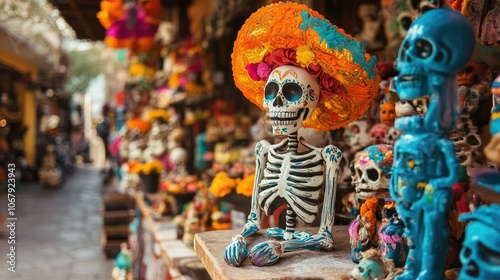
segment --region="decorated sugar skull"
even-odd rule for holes
[[[312,112],[318,103],[319,97],[319,86],[318,81],[302,68],[295,66],[285,65],[278,67],[272,71],[265,86],[264,93],[264,108],[268,111],[274,134],[283,135],[295,132],[302,127],[302,120],[306,119]]]
[[[346,143],[349,147],[351,153],[355,153],[371,144],[371,140],[369,134],[372,124],[368,119],[361,118],[349,124],[346,128],[344,132],[344,136]]]
[[[465,239],[461,250],[460,257],[462,264],[462,268],[459,275],[459,280],[480,279],[500,279],[500,225],[498,221],[500,217],[500,205],[496,204],[486,206],[481,206],[473,212],[461,215],[461,220],[469,222],[465,231]]]
[[[373,145],[380,144],[384,144],[385,142],[384,143],[385,136],[389,128],[388,126],[382,123],[381,123],[373,126],[370,130],[370,136],[371,144]]]
[[[351,172],[354,173],[353,182],[356,191],[361,198],[365,198],[376,197],[380,198],[389,197],[388,184],[389,186],[390,171],[393,161],[393,148],[389,145],[381,144],[379,145],[373,145],[356,154],[352,167]]]
[[[435,9],[427,12],[412,24],[401,46],[396,63],[396,69],[400,72],[395,82],[397,91],[401,100],[411,100],[417,107],[417,111],[422,118],[428,111],[429,95],[437,90],[446,86],[448,76],[457,72],[468,62],[469,56],[462,54],[468,54],[472,52],[475,40],[469,23],[465,17],[459,13],[448,9]],[[436,116],[429,116],[429,121],[440,120],[440,127],[448,130],[454,128],[457,111],[452,104],[456,104],[456,90],[450,88],[446,96],[437,102],[438,110],[432,111]],[[435,21],[439,17],[446,17],[447,20]]]
[[[350,272],[348,279],[357,280],[364,280],[385,279],[387,274],[385,265],[379,254],[376,249],[371,249],[361,253],[363,257],[360,261],[358,265]]]

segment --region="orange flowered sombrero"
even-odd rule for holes
[[[250,101],[263,109],[263,99],[264,87],[268,76],[273,69],[282,65],[291,65],[300,66],[319,80],[320,86],[320,97],[318,105],[310,117],[303,122],[303,126],[323,130],[331,130],[345,126],[360,117],[368,108],[378,91],[380,80],[376,67],[376,59],[365,52],[360,43],[347,34],[341,29],[333,25],[320,14],[304,5],[291,2],[281,2],[262,7],[250,16],[240,30],[234,45],[232,56],[232,66],[233,74],[236,85]]]

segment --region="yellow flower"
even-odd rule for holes
[[[239,182],[237,186],[236,187],[236,193],[239,194],[249,197],[252,195],[254,184],[254,174],[250,174],[252,175],[249,175]]]
[[[212,181],[209,191],[216,197],[222,197],[230,193],[231,193],[232,189],[235,188],[236,184],[236,180],[229,177],[228,176],[226,172],[221,172],[217,173]]]
[[[301,45],[297,47],[296,56],[297,62],[299,62],[301,66],[307,68],[311,63],[315,65],[315,55],[307,45]]]
[[[170,113],[162,109],[152,109],[147,112],[147,117],[149,120],[158,119],[162,120],[166,122],[169,120],[170,114]]]
[[[161,162],[157,160],[153,160],[143,164],[142,163],[141,173],[147,175],[154,172],[155,173],[161,173],[163,169],[163,166]]]

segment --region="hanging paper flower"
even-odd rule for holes
[[[147,16],[140,5],[131,5],[126,7],[126,11],[121,18],[120,18],[107,29],[106,33],[106,37],[104,41],[110,48],[127,48],[133,51],[148,51],[153,47],[155,40],[154,38],[159,25],[148,22]],[[136,15],[132,19],[131,15]]]
[[[104,28],[108,29],[121,18],[124,14],[125,10],[124,11],[122,0],[102,0],[100,4],[101,10],[97,13],[97,17]]]

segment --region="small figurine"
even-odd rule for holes
[[[416,114],[396,118],[395,127],[404,131],[394,146],[394,163],[390,183],[391,196],[396,202],[396,208],[405,225],[405,235],[408,240],[409,250],[404,273],[396,278],[400,280],[444,279],[445,258],[448,247],[449,226],[447,214],[451,204],[452,187],[458,180],[459,164],[453,143],[449,138],[449,133],[456,125],[458,113],[456,72],[465,66],[471,56],[475,41],[471,26],[463,15],[449,9],[433,9],[422,14],[411,26],[401,46],[396,64],[399,73],[395,80],[396,90],[401,101],[409,101],[416,106]]]
[[[341,279],[344,280],[392,280],[398,275],[402,273],[402,268],[395,268],[393,263],[389,260],[383,259],[379,251],[375,249],[370,249],[366,251],[361,253],[362,258],[358,265],[347,275],[343,275]]]
[[[132,259],[132,255],[128,247],[127,243],[123,242],[120,246],[121,247],[120,251],[116,257],[115,260],[115,266],[112,271],[112,279],[115,280],[125,280],[129,279],[129,275],[131,271],[132,267],[133,260]]]
[[[384,144],[385,139],[385,135],[386,135],[389,128],[387,125],[380,123],[379,124],[375,124],[370,130],[370,134],[371,145]]]
[[[460,271],[458,280],[483,279],[500,279],[500,269],[498,260],[500,256],[500,223],[498,222],[500,218],[500,204],[493,204],[488,206],[484,205],[477,208],[474,212],[463,214],[460,219],[470,223],[466,226],[465,239],[462,244],[462,249],[460,255],[460,259],[462,263],[462,268]],[[499,192],[498,187],[491,191]]]
[[[460,220],[468,223],[465,230],[465,237],[460,254],[460,258],[462,265],[458,278],[459,280],[472,279],[500,279],[499,259],[500,255],[500,225],[498,222],[500,218],[500,171],[493,169],[478,169],[473,173],[471,188],[479,199],[483,204],[471,213],[466,213],[461,215]],[[498,76],[491,85],[490,91],[493,96],[494,104],[492,111],[490,126],[490,131],[493,136],[485,148],[485,154],[488,159],[500,166],[500,155],[499,151],[500,147],[500,120],[499,115],[500,107],[498,100],[500,93],[500,76]]]
[[[251,263],[258,266],[272,265],[277,262],[281,254],[289,251],[322,249],[330,251],[333,247],[332,227],[334,226],[336,186],[342,152],[332,144],[319,149],[298,136],[298,130],[302,127],[309,127],[321,130],[331,130],[345,126],[360,117],[367,109],[377,93],[380,78],[377,74],[376,61],[366,53],[358,42],[305,5],[289,2],[279,2],[261,8],[249,17],[237,35],[232,56],[233,72],[236,85],[250,101],[268,112],[274,134],[286,136],[280,143],[271,145],[267,140],[259,141],[255,147],[256,167],[250,214],[242,231],[234,237],[223,253],[225,262],[233,266],[240,266],[247,257],[247,237],[256,233],[261,228],[261,211],[270,216],[280,205],[286,205],[286,228],[269,228],[266,235],[273,239],[254,246],[249,254]],[[321,214],[319,230],[316,234],[295,231],[297,217],[306,223],[312,222]]]
[[[355,158],[351,170],[353,184],[356,188],[357,199],[361,201],[360,215],[349,224],[349,231],[351,247],[351,259],[358,264],[362,257],[362,252],[371,248],[375,248],[380,251],[385,259],[391,260],[396,267],[403,266],[406,255],[406,244],[405,239],[402,235],[404,226],[397,215],[394,208],[394,203],[390,197],[389,190],[389,184],[390,172],[393,160],[393,147],[385,144],[371,146],[358,153]]]

